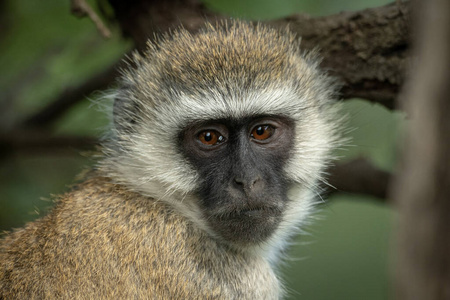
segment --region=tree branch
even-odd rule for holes
[[[94,149],[94,146],[98,144],[97,138],[77,136],[52,136],[49,132],[40,130],[18,130],[5,134],[0,134],[0,153],[5,156],[11,153],[21,152],[24,153],[36,154],[36,151],[43,151],[47,152],[51,150],[53,151],[57,150],[58,151],[72,148],[78,150],[83,149],[87,150]]]
[[[55,100],[51,101],[49,105],[45,107],[39,112],[23,121],[19,127],[24,128],[29,128],[44,127],[50,124],[58,118],[75,104],[93,92],[107,88],[115,79],[118,75],[118,69],[122,62],[119,61],[105,70],[93,76],[78,86],[70,86],[65,89],[62,94],[58,95]]]
[[[379,103],[391,109],[395,107],[394,101],[404,80],[410,36],[409,31],[408,4],[393,4],[385,6],[356,12],[347,12],[324,17],[313,18],[303,15],[294,16],[272,22],[276,27],[286,27],[287,25],[302,38],[301,48],[310,49],[319,48],[323,59],[322,66],[341,79],[344,85],[341,91],[343,98],[362,98]]]
[[[330,177],[329,175],[328,183],[332,186],[336,188],[336,191],[330,188],[328,192],[341,192],[363,194],[373,196],[385,201],[387,197],[388,187],[392,175],[388,172],[381,170],[377,168],[367,160],[363,158],[358,158],[348,162],[335,165],[329,169]]]
[[[92,8],[87,4],[85,0],[71,0],[71,8],[72,14],[76,15],[78,17],[83,17],[88,16],[93,22],[96,25],[97,29],[103,37],[107,38],[111,37],[111,33],[109,29],[104,25],[102,21]]]

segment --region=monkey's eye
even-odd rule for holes
[[[223,135],[222,135],[218,132],[214,130],[206,130],[199,133],[198,138],[200,141],[202,143],[208,146],[211,146],[219,144],[223,142],[224,142],[225,139]]]
[[[262,141],[267,139],[271,137],[273,134],[275,130],[275,128],[270,125],[257,125],[257,126],[253,128],[250,135],[251,135],[251,137],[259,141]]]

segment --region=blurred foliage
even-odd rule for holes
[[[6,24],[0,33],[0,125],[4,131],[46,105],[68,86],[74,86],[118,60],[131,47],[131,43],[122,39],[117,28],[113,28],[113,37],[109,40],[102,39],[89,19],[78,19],[70,14],[69,1],[48,1],[6,0],[4,4],[0,25]],[[299,237],[281,271],[286,281],[291,299],[387,299],[389,294],[389,242],[394,216],[391,209],[369,198],[339,194],[322,206],[316,221],[306,230],[311,234]],[[14,153],[0,159],[0,230],[9,230],[42,215],[52,203],[52,194],[58,194],[69,189],[69,185],[83,169],[93,164],[89,158],[75,149],[30,153]],[[345,159],[362,155],[368,157],[378,166],[387,170],[393,169],[396,157],[395,143],[399,136],[403,116],[364,101],[354,100],[345,103],[344,108],[349,117],[351,145],[338,153]],[[283,0],[277,1],[263,0],[204,0],[209,8],[236,17],[255,19],[268,19],[296,13],[305,13],[313,15],[324,15],[346,10],[355,10],[386,4],[385,0],[345,0],[341,1],[325,0]],[[108,116],[96,108],[96,95],[86,95],[90,96],[73,107],[51,127],[53,134],[65,134],[98,136],[107,124]]]
[[[131,48],[131,43],[122,39],[118,28],[113,28],[114,34],[110,41],[101,38],[92,22],[88,18],[79,19],[71,15],[69,1],[42,1],[10,0],[5,2],[2,24],[6,24],[6,29],[0,37],[0,63],[2,75],[0,79],[0,125],[3,131],[9,129],[44,107],[69,86],[76,86],[91,76],[102,70],[121,58],[126,51]],[[51,194],[57,194],[67,190],[75,175],[92,162],[87,157],[82,155],[74,148],[47,153],[34,153],[33,155],[17,153],[2,158],[0,166],[0,230],[8,230],[12,227],[18,227],[44,213],[47,207],[51,206],[52,200]],[[95,95],[85,95],[90,97],[75,105],[54,124],[51,129],[54,134],[66,134],[99,136],[108,123],[108,115],[96,109]]]

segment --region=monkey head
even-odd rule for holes
[[[331,151],[339,142],[337,110],[333,102],[336,88],[334,81],[318,68],[318,60],[314,53],[303,53],[293,34],[237,21],[216,26],[210,25],[193,35],[182,29],[149,44],[145,54],[136,54],[131,58],[128,69],[123,70],[119,88],[114,94],[113,126],[111,135],[105,145],[105,156],[100,166],[116,181],[139,193],[167,203],[176,211],[190,219],[192,223],[224,243],[243,249],[266,249],[270,259],[272,248],[280,248],[296,227],[304,222],[313,205],[324,170],[331,158]]]

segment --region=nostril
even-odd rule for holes
[[[241,177],[235,177],[234,180],[233,180],[236,185],[242,188],[246,188],[251,190],[257,183],[260,179],[260,177],[256,177],[255,179],[247,179],[247,180]]]
[[[235,176],[234,181],[237,185],[244,185],[244,179],[243,179],[240,177],[236,177]]]
[[[250,185],[249,188],[252,189],[257,185],[258,181],[260,181],[260,179],[262,178],[258,177],[256,178],[253,180],[252,180]]]

